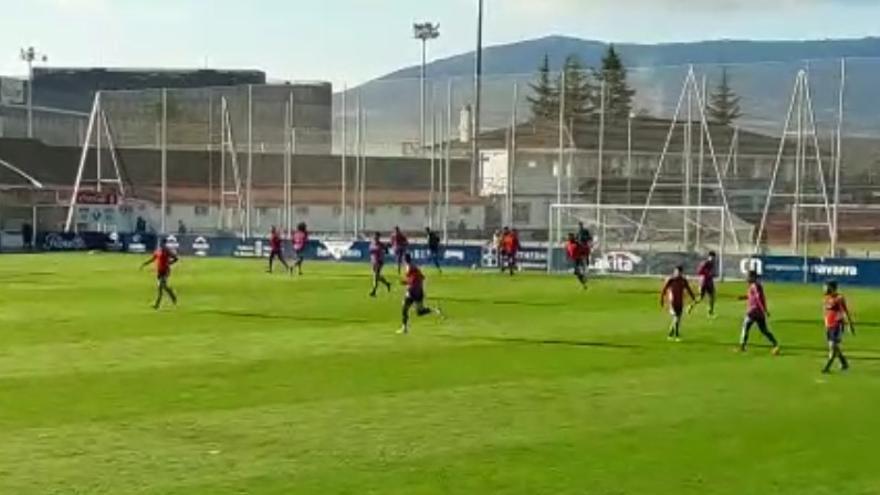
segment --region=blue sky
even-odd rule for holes
[[[256,68],[266,70],[272,79],[319,79],[356,84],[418,61],[420,49],[411,36],[411,22],[429,19],[441,23],[441,38],[431,44],[431,57],[443,57],[473,49],[475,0],[0,0],[0,74],[23,74],[25,70],[17,55],[20,46],[33,44],[49,55],[50,65],[79,66],[188,67]],[[723,38],[788,39],[878,36],[880,0],[486,0],[485,43],[494,44],[553,34],[562,34],[602,40],[648,43]]]

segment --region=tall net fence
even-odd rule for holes
[[[140,216],[153,230],[252,233],[307,220],[316,231],[347,237],[391,229],[395,224],[414,234],[429,226],[452,238],[488,238],[504,225],[517,226],[525,240],[548,241],[550,204],[577,203],[655,206],[720,207],[753,232],[740,249],[770,252],[800,251],[805,241],[802,225],[822,223],[838,231],[826,241],[826,249],[850,247],[850,215],[826,215],[834,204],[871,206],[877,201],[880,122],[875,95],[880,59],[849,59],[780,63],[676,66],[629,68],[624,75],[571,64],[565,70],[484,76],[478,120],[472,76],[382,79],[351,88],[308,84],[101,92],[101,106],[108,130],[97,153],[90,151],[82,183],[92,188],[119,170],[131,201],[127,216],[136,227]],[[57,136],[46,142],[82,147],[89,117],[79,121],[65,144]],[[80,153],[71,150],[63,168],[74,168]],[[60,185],[73,184],[74,172],[64,172]],[[880,241],[861,234],[859,248]],[[821,215],[809,205],[823,205]]]

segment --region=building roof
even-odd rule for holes
[[[366,191],[365,202],[367,206],[408,206],[427,205],[429,201],[428,191],[411,191],[372,189]],[[200,205],[219,204],[219,190],[210,191],[203,187],[172,187],[167,190],[167,202],[172,203]],[[293,188],[291,203],[296,206],[335,206],[340,204],[340,191],[335,189],[307,188],[309,189]],[[284,204],[284,192],[282,187],[255,187],[252,192],[252,200],[255,207],[277,207]],[[477,206],[485,204],[486,199],[458,191],[450,191],[450,204],[461,206]],[[157,203],[161,200],[160,189],[152,187],[138,189],[133,198]],[[348,191],[348,202],[353,204],[355,197],[353,191]],[[235,200],[227,199],[228,203]]]
[[[669,136],[672,120],[649,117],[637,117],[632,120],[632,151],[639,153],[661,153]],[[517,149],[559,149],[559,122],[527,122],[517,125]],[[777,156],[780,138],[757,133],[739,128],[739,155]],[[591,119],[575,124],[564,138],[566,147],[571,148],[595,150],[599,147],[600,124],[598,119]],[[610,153],[628,151],[629,129],[627,119],[609,119],[605,124],[603,148]],[[733,127],[710,123],[708,127],[716,155],[727,155],[735,131]],[[508,128],[484,131],[480,139],[482,149],[506,149],[508,140]],[[668,149],[668,153],[682,153],[687,121],[679,121],[673,130]],[[701,122],[693,121],[692,126],[694,149],[699,146]],[[459,151],[470,150],[470,143],[454,142],[453,147]],[[788,147],[794,154],[794,145]]]

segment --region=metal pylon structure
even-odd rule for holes
[[[75,180],[69,203],[65,226],[65,232],[70,232],[74,227],[74,217],[80,192],[84,190],[84,186],[92,186],[96,192],[102,193],[105,185],[112,186],[120,198],[125,198],[127,192],[124,178],[122,173],[113,135],[104,109],[102,105],[102,95],[99,90],[95,96],[89,118],[86,134],[84,138]],[[95,179],[84,179],[85,171],[88,165],[89,150],[95,147]],[[102,161],[102,151],[106,147],[109,153],[112,166],[110,170],[111,174],[106,175]]]
[[[683,197],[680,206],[689,207],[718,206],[723,207],[724,215],[720,229],[727,229],[735,248],[739,250],[739,241],[730,209],[723,178],[723,173],[717,157],[709,126],[706,110],[705,83],[698,82],[693,66],[690,66],[682,86],[682,90],[674,113],[659,161],[634,238],[632,243],[638,243],[645,226],[649,210],[654,206],[655,193],[660,188],[673,188],[682,192]],[[661,175],[668,166],[671,145],[676,128],[683,123],[682,171],[677,182],[667,183],[661,182]],[[702,225],[700,209],[696,207],[693,211],[683,210],[683,242],[684,246],[700,244]],[[704,176],[705,154],[707,150],[711,169],[709,182]],[[698,127],[698,146],[694,145],[694,124]],[[704,190],[710,191],[713,200],[707,200]],[[692,195],[694,187],[697,187],[696,198]],[[720,199],[720,205],[714,203],[713,199]]]
[[[242,182],[236,144],[227,100],[225,96],[221,98],[221,144],[220,185],[220,211],[218,217],[218,230],[229,230],[233,226],[227,220],[227,202],[229,198],[234,209],[235,217],[238,218],[239,228],[243,226],[245,222],[244,200]]]
[[[829,238],[833,238],[832,208],[830,203],[813,107],[808,74],[806,70],[800,70],[796,76],[790,104],[771,178],[760,226],[756,236],[755,251],[759,250],[767,225],[769,214],[774,198],[791,201],[784,203],[791,208],[791,251],[796,254],[801,242],[800,228],[804,220],[804,209],[816,210],[816,200],[821,201],[818,208],[824,220],[819,222],[808,220],[809,225],[827,227]],[[784,187],[777,191],[779,174],[786,162],[785,152],[788,144],[792,139],[795,147],[794,160],[794,190]],[[808,161],[815,166],[813,176],[809,177]],[[808,180],[815,180],[815,189],[811,190],[807,188]],[[783,182],[783,186],[790,185]],[[807,149],[812,145],[812,150]]]

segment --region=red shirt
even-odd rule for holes
[[[683,306],[684,302],[684,295],[686,291],[690,295],[691,299],[696,299],[687,279],[683,276],[673,277],[668,278],[662,290],[662,294],[666,297],[670,305],[677,307]]]
[[[827,329],[834,329],[840,324],[844,322],[846,318],[847,306],[845,299],[842,295],[836,294],[825,296],[824,306],[825,312],[825,324]]]
[[[567,241],[565,249],[568,257],[571,261],[576,261],[584,257],[584,247],[576,241]]]
[[[281,238],[277,231],[273,231],[270,235],[270,246],[272,250],[277,252],[281,250],[281,245],[282,243]]]
[[[299,251],[304,250],[308,242],[308,232],[296,230],[292,237],[292,243],[295,251]]]
[[[418,290],[422,289],[424,278],[423,274],[418,267],[414,265],[410,265],[405,275],[407,288],[411,290]]]
[[[757,283],[750,284],[747,293],[747,312],[748,314],[757,316],[766,315],[767,311],[767,307],[766,298],[761,284],[756,282]]]
[[[369,250],[371,261],[374,265],[379,265],[383,263],[387,252],[387,246],[383,242],[379,241],[373,240],[370,245]]]
[[[502,249],[505,253],[512,254],[517,253],[520,247],[518,237],[511,233],[507,233],[502,239]]]
[[[154,253],[155,264],[157,273],[162,274],[166,274],[170,270],[172,254],[167,248],[157,248]]]
[[[394,232],[391,237],[391,244],[393,248],[398,249],[406,248],[408,245],[408,240],[403,233]]]
[[[703,283],[712,282],[715,277],[715,269],[714,262],[709,260],[705,260],[700,264],[698,268],[697,273]]]

